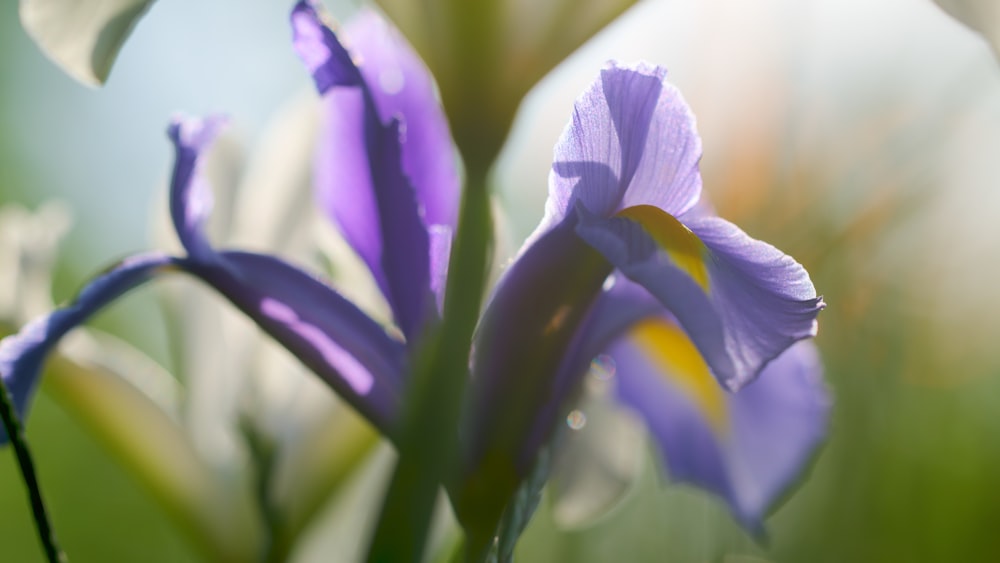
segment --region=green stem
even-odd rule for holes
[[[33,463],[22,427],[15,413],[11,398],[5,385],[0,378],[0,417],[14,450],[22,476],[28,491],[33,515],[39,537],[49,563],[61,563],[68,560],[59,548],[45,508]]]
[[[485,167],[470,167],[468,181],[463,197],[458,229],[451,256],[443,320],[439,329],[432,329],[423,345],[415,363],[398,443],[399,459],[387,492],[369,552],[368,561],[375,562],[421,561],[440,485],[452,471],[456,454],[461,401],[467,380],[471,340],[478,318],[486,279],[492,228]]]

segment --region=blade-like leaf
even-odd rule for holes
[[[39,46],[43,52],[73,78],[87,85],[98,86],[105,82],[120,49],[139,19],[143,16],[155,0],[20,0],[20,19],[25,30]]]

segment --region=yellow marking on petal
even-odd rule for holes
[[[631,333],[634,340],[669,382],[681,388],[694,402],[700,411],[705,415],[714,431],[720,437],[725,435],[728,422],[727,402],[723,389],[712,375],[702,356],[693,343],[681,329],[671,323],[656,319],[650,319],[638,323]]]
[[[707,268],[704,260],[707,250],[699,238],[689,229],[670,214],[652,205],[638,205],[624,209],[615,215],[629,219],[639,224],[666,252],[675,265],[686,273],[707,293],[709,292],[709,280]]]

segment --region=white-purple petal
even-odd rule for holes
[[[695,120],[679,91],[665,80],[667,70],[644,63],[626,66],[610,61],[600,75],[576,101],[572,118],[556,144],[545,217],[539,229],[551,228],[578,204],[597,216],[609,216],[624,207],[640,204],[654,205],[676,216],[692,207],[700,198],[701,180],[697,165],[701,155],[701,141],[695,130]]]

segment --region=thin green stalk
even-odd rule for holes
[[[48,561],[52,563],[63,563],[67,561],[65,554],[59,549],[54,532],[49,520],[36,476],[34,466],[23,430],[15,412],[10,395],[4,383],[0,380],[0,417],[14,450],[22,476],[28,491],[33,515],[37,531]]]
[[[440,485],[453,469],[458,437],[457,429],[468,370],[471,339],[477,321],[486,279],[492,229],[488,192],[485,185],[486,173],[483,168],[471,170],[463,197],[458,230],[451,257],[442,325],[428,336],[415,363],[398,443],[399,459],[387,492],[368,555],[368,561],[378,563],[421,561]]]

